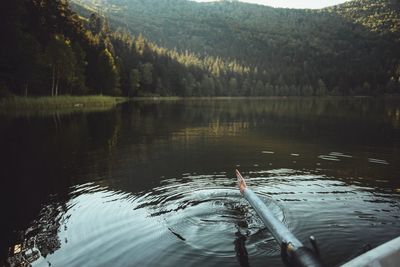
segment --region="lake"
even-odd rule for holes
[[[311,247],[308,241],[310,234],[316,237],[323,260],[328,266],[336,266],[360,254],[367,244],[373,247],[400,235],[400,100],[391,98],[272,98],[268,99],[219,99],[147,100],[133,101],[108,111],[65,114],[29,115],[0,115],[0,135],[2,171],[1,187],[3,218],[0,244],[2,260],[20,264],[30,262],[34,266],[160,266],[283,266],[278,245],[236,187],[235,168],[247,177],[247,185],[256,192],[282,222],[304,243]]]

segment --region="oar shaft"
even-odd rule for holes
[[[251,189],[247,188],[245,180],[237,169],[236,172],[240,191],[262,220],[271,233],[280,245],[281,247],[281,257],[288,266],[299,267],[322,267],[323,265],[318,257],[309,249],[302,244],[289,230],[281,221],[277,219],[269,208],[265,204]]]
[[[302,247],[303,245],[289,230],[282,222],[277,219],[271,211],[259,197],[249,188],[244,188],[243,195],[257,213],[271,233],[278,242],[280,244],[284,243],[289,244],[296,248]]]

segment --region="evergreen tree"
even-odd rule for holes
[[[328,90],[327,89],[325,82],[321,79],[319,79],[318,82],[318,86],[315,93],[316,96],[322,96],[327,95]]]
[[[147,85],[151,85],[153,82],[153,65],[150,63],[148,62],[142,65],[142,72],[143,84]]]
[[[119,74],[113,57],[111,53],[105,48],[100,54],[98,58],[97,71],[98,71],[96,76],[97,78],[97,90],[103,94],[110,95],[120,95],[119,80]]]
[[[97,13],[92,13],[89,18],[89,21],[88,26],[91,32],[95,35],[99,34],[103,28],[102,21],[101,17],[96,14]]]
[[[140,81],[141,83],[140,77],[140,73],[138,69],[132,69],[130,72],[130,89],[128,92],[128,96],[137,96],[140,86]]]
[[[238,84],[236,78],[233,77],[229,79],[229,85],[230,95],[233,96],[237,96],[238,94]]]

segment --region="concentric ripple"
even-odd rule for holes
[[[169,231],[181,242],[195,250],[195,254],[210,255],[217,257],[231,257],[243,252],[237,251],[238,247],[232,246],[239,240],[246,240],[246,252],[249,256],[264,253],[276,255],[279,248],[268,231],[264,226],[261,220],[245,199],[240,194],[239,190],[232,186],[235,182],[233,178],[220,177],[226,175],[205,175],[203,176],[190,176],[180,180],[175,179],[165,180],[163,185],[154,189],[146,197],[141,199],[138,207],[148,209],[149,215],[163,221]],[[264,194],[259,194],[262,199],[279,220],[284,221],[285,215],[280,205]]]
[[[71,199],[60,208],[53,205],[52,210],[56,211],[57,224],[50,218],[44,218],[34,227],[38,236],[45,234],[51,243],[41,242],[36,236],[30,237],[29,247],[24,248],[26,256],[33,251],[36,255],[34,265],[41,266],[51,264],[65,266],[120,266],[145,264],[149,266],[174,266],[184,263],[185,266],[201,266],[206,259],[212,259],[209,264],[231,265],[249,258],[253,259],[258,255],[278,257],[279,247],[263,224],[261,220],[235,187],[235,179],[224,174],[202,175],[184,175],[179,179],[164,180],[160,186],[148,191],[135,194],[111,190],[106,186],[91,183],[74,187],[70,195]],[[265,193],[257,193],[277,217],[285,223],[285,213],[280,206]],[[40,233],[43,229],[52,229],[52,231]],[[55,226],[49,228],[47,222]],[[58,245],[52,246],[52,242]]]
[[[107,185],[107,181],[79,185],[72,188],[69,199],[65,202],[57,201],[44,207],[39,216],[26,231],[18,249],[23,251],[11,258],[10,262],[24,264],[28,262],[35,266],[143,266],[258,266],[265,266],[266,261],[272,266],[282,266],[279,254],[279,247],[256,213],[241,195],[235,185],[236,179],[224,173],[216,173],[208,175],[184,174],[179,178],[162,180],[160,185],[147,191],[132,193],[113,189]],[[321,241],[321,250],[332,251],[332,228],[336,235],[346,236],[360,230],[359,225],[373,227],[378,224],[386,225],[377,235],[382,236],[388,228],[394,231],[399,227],[393,222],[393,216],[397,216],[398,205],[388,193],[371,193],[370,189],[357,186],[350,186],[343,181],[326,179],[328,177],[290,169],[274,169],[246,172],[252,177],[247,179],[248,186],[256,192],[277,218],[283,222],[291,231],[303,241],[310,235],[316,235]],[[358,241],[354,241],[350,246],[357,246]]]
[[[240,194],[237,189],[211,188],[203,189],[184,192],[179,199],[173,198],[165,201],[159,212],[165,220],[166,224],[171,232],[188,245],[198,250],[198,253],[224,257],[232,256],[232,243],[239,237],[245,238],[247,251],[250,256],[265,251],[275,252],[276,245],[260,219]],[[282,220],[285,216],[282,210],[273,200],[263,197],[265,202],[278,218]]]

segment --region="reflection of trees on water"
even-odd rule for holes
[[[326,118],[339,118],[343,120],[371,120],[371,118],[379,120],[386,116],[385,112],[385,108],[390,105],[387,101],[368,98],[271,98],[267,99],[259,99],[189,100],[165,101],[142,101],[132,104],[130,110],[132,116],[131,125],[140,126],[141,129],[147,130],[151,133],[165,128],[169,129],[177,127],[180,125],[189,125],[194,123],[198,125],[207,123],[241,121],[254,121],[267,116],[271,118],[300,118],[303,120],[314,120],[319,117]]]
[[[58,235],[62,226],[67,218],[63,218],[66,211],[66,204],[53,203],[44,207],[41,211],[39,216],[26,231],[22,233],[20,238],[21,242],[10,248],[10,256],[7,263],[11,266],[28,266],[41,257],[45,258],[49,255],[52,254],[61,247],[61,241]]]
[[[303,139],[327,137],[350,143],[349,136],[363,140],[367,143],[380,142],[383,130],[387,130],[389,137],[392,133],[392,128],[400,124],[398,102],[363,98],[271,98],[269,99],[245,99],[201,100],[195,99],[171,101],[137,101],[115,109],[109,112],[66,115],[57,117],[56,123],[52,119],[32,119],[28,121],[16,120],[0,127],[4,129],[0,137],[8,142],[2,145],[6,166],[13,166],[17,162],[21,168],[16,172],[10,171],[10,182],[14,176],[20,179],[40,181],[45,177],[58,177],[58,180],[69,181],[72,177],[95,173],[106,176],[113,172],[114,162],[118,161],[116,150],[120,147],[132,147],[132,152],[144,160],[148,159],[152,143],[171,139],[180,139],[188,144],[199,136],[234,136],[255,127],[260,134],[283,139],[292,135]],[[8,132],[16,141],[9,142],[10,138],[2,135]],[[54,184],[53,179],[45,179],[45,185]],[[59,187],[57,182],[52,189]],[[64,180],[59,176],[67,176]],[[72,185],[77,181],[71,181]]]
[[[387,115],[391,120],[394,128],[399,129],[400,129],[400,108],[396,107],[390,107],[388,108],[387,109]]]
[[[250,266],[249,263],[248,253],[245,245],[246,241],[247,238],[238,230],[235,234],[236,237],[233,243],[234,243],[235,250],[236,256],[238,262],[241,267],[248,267]]]
[[[309,140],[313,138],[330,144],[336,141],[350,142],[357,137],[358,142],[371,143],[386,142],[382,137],[382,131],[386,131],[389,138],[393,133],[392,128],[400,124],[398,102],[381,99],[361,98],[330,98],[292,98],[200,100],[194,99],[171,101],[138,101],[124,105],[109,112],[87,113],[58,116],[55,124],[52,118],[44,119],[16,120],[0,127],[5,129],[0,136],[2,140],[8,140],[2,147],[5,159],[4,166],[13,166],[18,161],[18,171],[10,170],[9,184],[13,187],[13,177],[22,178],[21,184],[32,184],[28,180],[38,182],[35,186],[41,191],[41,182],[47,189],[50,183],[53,192],[59,192],[60,183],[46,177],[56,177],[66,186],[76,183],[79,177],[95,174],[104,177],[112,175],[119,160],[117,150],[122,147],[130,150],[130,154],[142,162],[152,157],[153,149],[151,145],[175,140],[189,147],[199,138],[237,136],[253,128],[257,128],[257,134],[278,140],[285,140],[294,136],[299,140]],[[3,133],[8,133],[12,136],[24,136],[12,142]],[[43,192],[46,197],[49,192]]]
[[[129,130],[129,134],[136,136],[134,143],[143,143],[147,144],[170,136],[187,139],[200,133],[222,135],[235,135],[256,127],[259,131],[263,127],[268,128],[268,136],[273,135],[279,137],[296,134],[296,138],[319,138],[324,135],[344,141],[354,138],[365,137],[379,142],[382,128],[390,131],[392,127],[396,125],[396,103],[385,99],[359,98],[280,98],[258,99],[181,100],[173,101],[139,101],[126,107],[123,121],[125,130]]]
[[[0,126],[0,141],[4,170],[4,188],[14,188],[3,195],[13,203],[7,206],[4,214],[9,214],[5,235],[11,236],[9,229],[24,229],[29,221],[38,214],[41,204],[45,202],[49,194],[56,192],[68,192],[71,185],[102,178],[107,183],[114,183],[113,178],[106,181],[108,177],[120,175],[134,177],[135,172],[144,177],[158,177],[181,167],[183,161],[190,157],[185,163],[190,170],[212,168],[214,161],[217,165],[220,156],[228,157],[225,151],[232,151],[227,147],[220,153],[216,150],[211,150],[216,154],[210,156],[210,147],[203,151],[206,138],[215,137],[238,136],[255,128],[251,138],[242,138],[244,147],[256,146],[268,136],[270,148],[290,154],[300,152],[291,148],[278,147],[280,143],[286,146],[288,140],[295,139],[297,146],[303,138],[306,144],[310,139],[317,140],[319,145],[331,145],[338,141],[345,144],[350,143],[374,145],[383,142],[390,142],[394,150],[400,145],[394,134],[393,128],[398,128],[400,124],[398,102],[384,99],[326,98],[273,98],[267,99],[184,100],[172,101],[138,101],[124,105],[108,112],[73,114],[42,118],[33,117],[28,120],[21,118],[5,120]],[[41,255],[49,255],[57,246],[57,238],[52,246],[50,240],[52,223],[50,219],[48,224],[38,222],[34,231],[41,233],[35,236],[36,247]],[[19,203],[26,203],[25,211],[21,217]],[[133,187],[136,191],[141,185],[132,179]],[[50,242],[40,245],[40,236]],[[355,169],[353,161],[348,169]],[[236,162],[232,156],[229,163]],[[58,207],[54,205],[53,212],[57,211]],[[314,158],[308,160],[315,165]],[[49,218],[43,214],[38,218]],[[211,160],[202,162],[207,157]],[[127,173],[118,174],[120,170]]]
[[[68,194],[70,186],[81,182],[81,176],[85,176],[89,173],[96,177],[96,174],[105,175],[110,172],[114,161],[112,156],[117,145],[121,122],[121,112],[117,109],[108,112],[71,114],[59,116],[21,118],[21,117],[5,120],[0,129],[0,146],[2,150],[0,154],[4,160],[3,179],[3,188],[11,188],[3,193],[3,197],[10,201],[3,213],[9,215],[2,230],[0,243],[1,255],[1,262],[7,259],[7,247],[15,245],[15,239],[19,240],[23,253],[19,253],[9,258],[13,266],[24,266],[25,262],[30,262],[40,256],[46,256],[57,250],[60,244],[57,234],[62,214],[65,209],[62,204],[52,204],[42,209],[43,203],[48,203],[48,196],[56,192],[59,197],[69,198]],[[27,230],[23,232],[21,237],[16,236],[15,232],[28,227],[34,218],[37,218]]]

